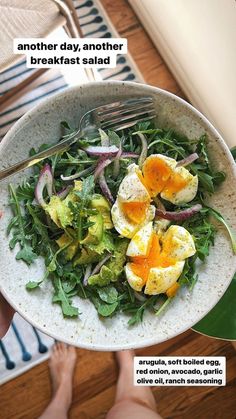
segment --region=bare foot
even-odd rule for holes
[[[128,367],[128,368],[132,367],[133,369],[133,359],[135,355],[135,352],[132,350],[126,350],[122,351],[119,351],[115,353],[116,358],[120,368],[124,368]]]
[[[57,342],[59,343],[55,343],[52,349],[52,353],[49,361],[49,365],[52,382],[53,388],[53,392],[54,396],[62,390],[63,398],[68,407],[71,403],[72,399],[72,387],[73,375],[76,362],[76,350],[73,346],[69,346],[63,343]]]
[[[133,359],[136,353],[132,350],[126,350],[122,351],[116,352],[116,358],[119,365],[119,374],[116,393],[116,397],[115,402],[118,403],[129,400],[134,400],[141,405],[146,406],[154,411],[155,411],[156,407],[155,400],[150,388],[145,386],[133,386]]]

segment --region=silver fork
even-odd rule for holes
[[[151,97],[144,97],[140,98],[131,99],[110,103],[93,109],[85,113],[82,117],[79,124],[79,129],[69,137],[61,141],[57,144],[44,151],[43,151],[12,166],[0,171],[0,181],[20,171],[30,167],[36,164],[42,160],[55,154],[65,151],[80,138],[91,138],[98,134],[98,129],[118,131],[127,128],[134,126],[138,122],[144,121],[152,119],[156,116],[155,110],[153,105],[153,101]]]

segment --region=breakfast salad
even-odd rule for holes
[[[129,327],[142,321],[146,309],[158,315],[172,301],[181,287],[186,286],[191,290],[198,279],[196,261],[204,261],[209,254],[217,230],[214,219],[223,224],[229,234],[234,252],[236,252],[236,243],[230,228],[221,214],[207,205],[205,200],[209,194],[213,194],[226,175],[213,169],[208,153],[206,134],[193,141],[171,130],[156,128],[153,122],[147,121],[117,133],[100,131],[96,138],[79,140],[66,150],[35,165],[31,176],[17,187],[9,186],[10,200],[13,216],[8,227],[8,234],[11,234],[10,249],[20,246],[15,258],[31,266],[39,256],[45,260],[45,272],[43,278],[34,278],[26,284],[27,290],[32,293],[46,281],[50,280],[53,288],[52,302],[60,305],[64,317],[77,317],[82,313],[75,303],[75,296],[92,301],[101,318],[115,315],[118,311],[127,313]],[[63,139],[73,135],[73,130],[66,122],[62,122]],[[44,143],[38,151],[46,150],[50,145]],[[32,156],[37,150],[31,149]]]

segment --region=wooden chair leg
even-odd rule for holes
[[[83,32],[82,32],[77,13],[72,0],[52,0],[58,5],[61,12],[66,19],[66,25],[68,30],[71,37],[72,38],[76,38],[78,37],[83,38]],[[84,68],[86,76],[87,74],[88,81],[92,82],[97,80],[96,73],[92,68]]]

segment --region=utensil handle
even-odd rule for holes
[[[81,137],[81,132],[79,131],[74,134],[69,138],[62,141],[56,145],[51,147],[48,149],[39,153],[38,153],[31,157],[21,161],[5,169],[0,171],[0,182],[5,179],[16,173],[25,169],[33,166],[42,160],[60,152],[65,151],[66,151],[69,146],[74,143],[77,139]]]

